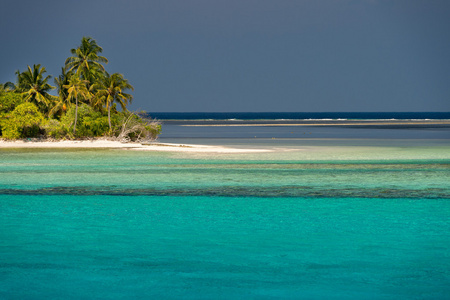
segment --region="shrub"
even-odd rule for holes
[[[2,113],[6,113],[11,112],[19,105],[23,103],[24,103],[23,97],[19,94],[11,91],[7,91],[0,95],[0,114]]]
[[[4,114],[0,122],[2,130],[2,137],[6,139],[13,139],[33,137],[37,137],[41,134],[41,130],[40,125],[44,122],[44,118],[35,105],[31,103],[26,102],[17,106],[12,112],[8,114]]]
[[[107,116],[93,109],[92,107],[83,103],[78,107],[76,133],[74,137],[95,137],[102,136],[106,135],[109,131],[109,127],[108,120]],[[61,118],[61,125],[68,129],[68,134],[73,136],[73,128],[75,121],[75,106],[71,106],[68,110],[66,114]],[[115,124],[117,123],[117,119],[112,116],[111,121]]]
[[[69,128],[59,121],[55,119],[49,119],[41,126],[45,131],[45,136],[57,139],[61,139],[66,137],[70,137],[69,130]]]

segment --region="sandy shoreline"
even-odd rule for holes
[[[173,152],[212,153],[244,153],[271,152],[275,149],[259,148],[236,148],[217,145],[186,144],[174,143],[160,143],[156,141],[149,143],[126,143],[99,138],[91,140],[66,140],[58,141],[36,140],[20,140],[14,141],[0,140],[0,149],[11,149],[52,148],[69,149],[73,148],[86,149],[118,149],[144,151]],[[275,122],[273,120],[265,122],[255,121],[249,123],[246,121],[242,123],[226,122],[213,122],[205,121],[185,122],[177,125],[184,126],[202,127],[205,126],[217,127],[226,126],[341,126],[356,127],[360,126],[368,128],[401,128],[405,129],[412,128],[450,128],[450,120],[386,120],[350,121],[346,120],[338,121],[334,120],[330,121],[294,121],[290,122],[282,121]]]
[[[219,146],[200,145],[159,143],[158,142],[146,144],[138,143],[124,143],[117,141],[112,141],[99,139],[97,140],[74,140],[52,141],[6,141],[0,140],[0,149],[49,149],[53,148],[66,149],[80,148],[83,149],[122,149],[126,150],[176,152],[191,152],[214,153],[238,153],[261,152],[267,152],[272,151],[267,149],[248,149],[234,148]]]

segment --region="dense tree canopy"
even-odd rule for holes
[[[77,48],[71,49],[72,56],[66,59],[65,66],[68,71],[76,72],[76,74],[85,80],[92,84],[102,77],[103,73],[105,69],[102,63],[108,64],[108,60],[104,57],[99,55],[103,50],[100,46],[97,45],[96,41],[89,37],[83,37],[81,41],[81,45]]]
[[[129,84],[128,80],[124,79],[123,74],[115,73],[111,75],[106,72],[105,71],[105,75],[100,82],[95,97],[95,106],[106,106],[108,113],[108,119],[110,131],[112,129],[111,120],[111,108],[114,103],[115,102],[119,103],[123,110],[126,110],[126,105],[132,101],[132,95],[124,92],[128,90],[133,90],[133,87]]]
[[[17,80],[18,81],[16,89],[18,92],[22,93],[25,101],[33,103],[39,107],[46,112],[47,112],[52,105],[52,102],[56,99],[48,93],[55,88],[48,83],[48,82],[51,77],[50,75],[44,77],[44,73],[46,73],[46,68],[39,65],[33,65],[32,69],[29,65],[27,70],[23,72],[17,71],[16,73],[18,77]]]
[[[50,85],[49,81],[52,76],[45,76],[46,69],[39,64],[27,67],[23,72],[17,71],[16,84],[9,82],[0,85],[0,138],[13,139],[34,137],[47,138],[77,138],[102,136],[119,137],[126,140],[147,139],[153,139],[160,133],[161,127],[157,122],[150,122],[128,111],[126,106],[134,99],[128,92],[134,88],[123,75],[119,73],[108,74],[103,64],[107,64],[108,60],[100,55],[103,50],[93,38],[83,37],[79,47],[70,50],[72,56],[67,58],[59,76],[54,79],[56,87]],[[56,89],[56,96],[49,93]],[[122,111],[117,110],[118,103]]]
[[[87,88],[87,81],[82,79],[76,75],[74,75],[69,78],[68,82],[69,83],[63,87],[67,88],[68,98],[68,99],[72,99],[75,98],[75,113],[73,131],[74,135],[76,133],[77,117],[78,105],[78,101],[79,97],[80,97],[85,100],[90,98],[91,94],[89,92]]]

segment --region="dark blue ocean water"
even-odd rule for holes
[[[341,119],[358,120],[367,119],[371,120],[394,119],[404,120],[425,119],[450,119],[450,112],[186,112],[149,112],[147,116],[161,120],[231,120],[235,119],[242,120],[304,120]]]
[[[248,145],[257,143],[272,144],[296,144],[300,146],[306,143],[310,143],[312,139],[321,143],[326,140],[333,139],[348,139],[353,140],[358,139],[373,140],[396,140],[439,139],[444,142],[450,143],[450,128],[445,127],[423,128],[384,128],[372,127],[368,128],[328,126],[241,126],[193,126],[178,124],[165,124],[163,121],[162,133],[159,139],[162,142],[176,143],[207,144],[236,144],[243,143]]]
[[[448,124],[443,125],[409,124],[398,122],[408,120],[412,122],[419,120],[450,120],[450,112],[397,112],[367,113],[356,112],[322,113],[285,112],[267,113],[240,112],[228,113],[174,113],[160,112],[158,113],[147,113],[149,117],[158,119],[163,123],[163,129],[159,141],[166,142],[172,142],[210,144],[233,144],[240,143],[253,144],[261,142],[273,144],[274,142],[280,144],[283,140],[291,144],[296,142],[300,145],[309,139],[435,139],[443,139],[450,140],[450,128]],[[371,120],[381,120],[394,125],[367,125]]]

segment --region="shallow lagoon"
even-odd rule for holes
[[[0,150],[0,297],[7,299],[41,299],[56,298],[124,299],[147,298],[170,299],[280,299],[445,299],[450,292],[450,240],[447,235],[450,230],[450,145],[447,139],[253,139],[208,139],[209,144],[272,149],[276,152],[235,154],[171,153],[119,150]]]

